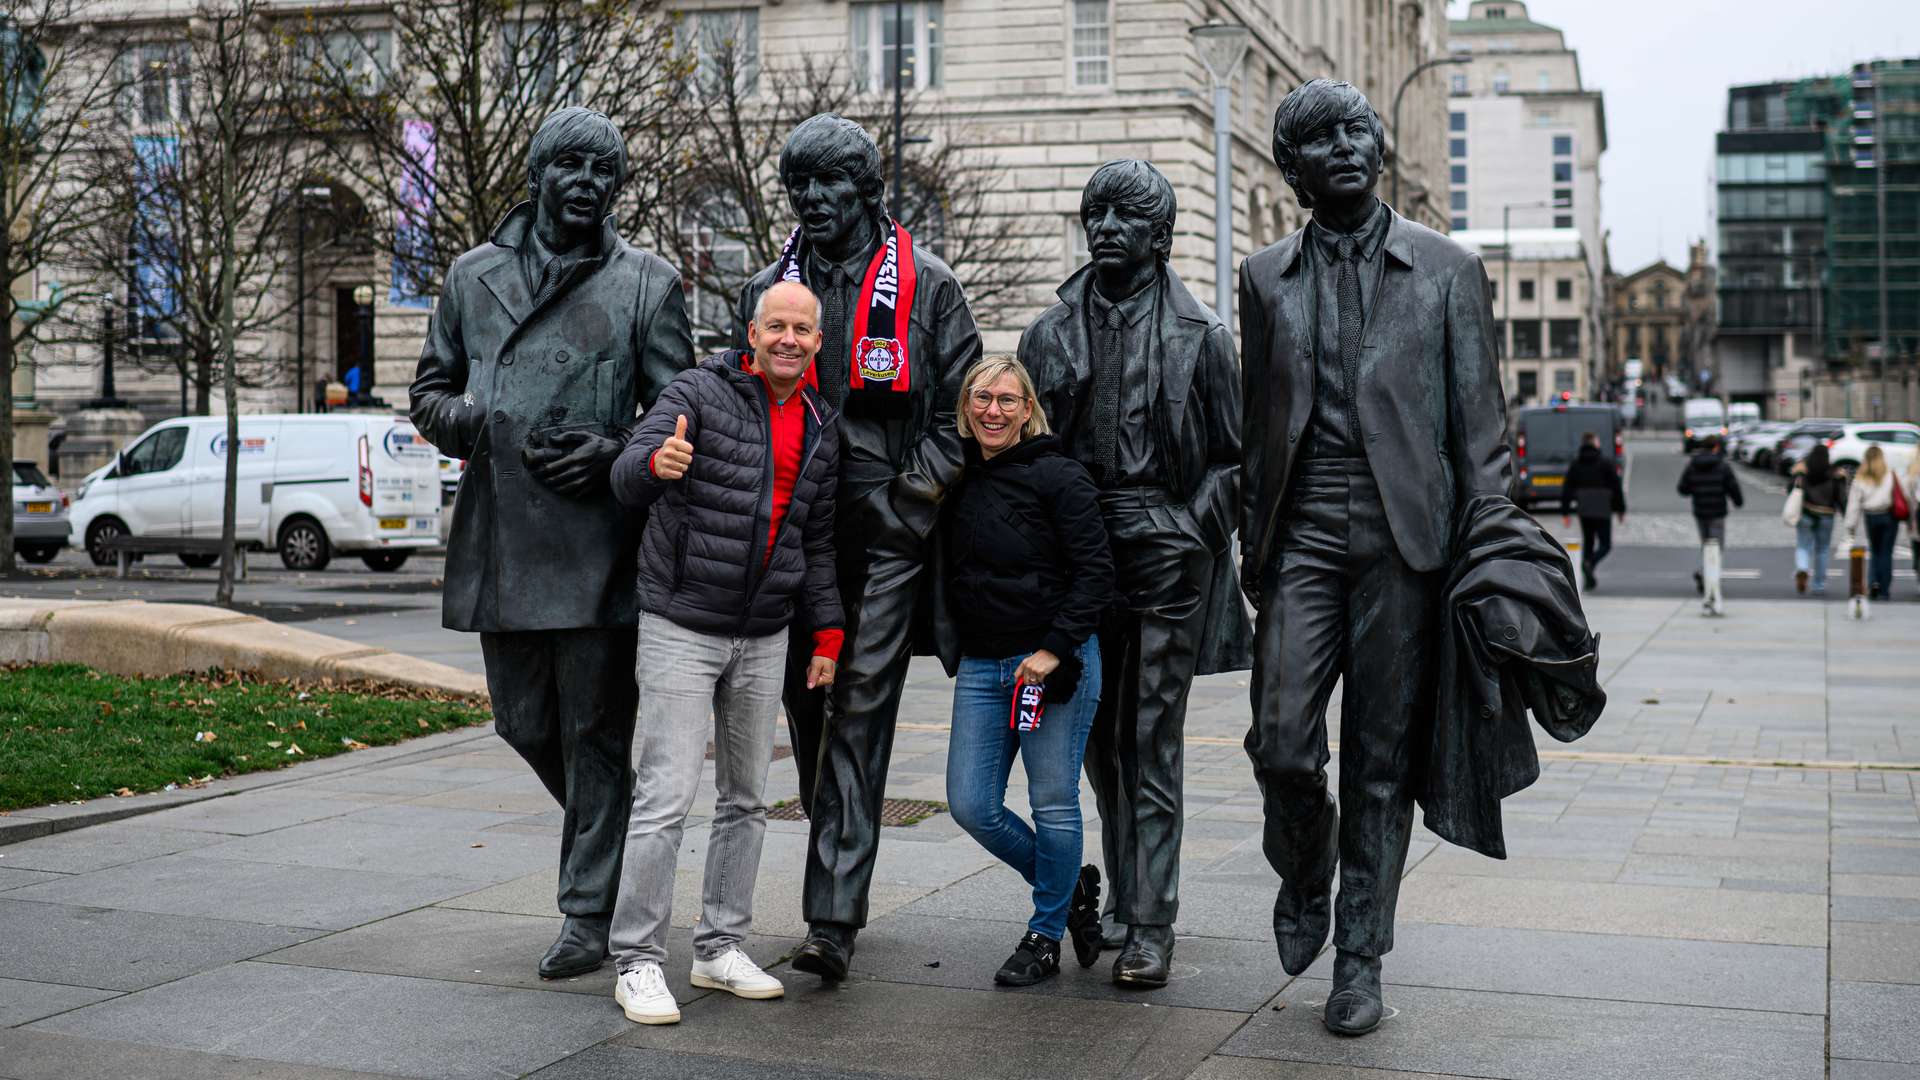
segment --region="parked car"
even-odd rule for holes
[[[20,557],[31,563],[50,562],[68,542],[70,499],[48,479],[35,462],[16,460],[13,464],[12,498],[13,504],[14,549]]]
[[[1683,448],[1686,453],[1692,453],[1701,446],[1710,435],[1726,436],[1728,428],[1727,414],[1723,404],[1718,398],[1692,398],[1684,401],[1682,408],[1683,430]]]
[[[1801,462],[1815,444],[1838,436],[1847,421],[1830,418],[1808,418],[1797,422],[1779,442],[1772,460],[1772,468],[1780,475],[1788,475],[1793,466]]]
[[[1879,445],[1885,455],[1889,466],[1898,474],[1903,475],[1920,446],[1920,426],[1903,422],[1847,422],[1827,444],[1833,465],[1851,472],[1863,461],[1868,446]]]
[[[1758,424],[1761,420],[1761,410],[1759,404],[1752,402],[1736,402],[1728,402],[1727,409],[1727,421],[1730,427],[1743,424]]]
[[[1759,467],[1765,467],[1772,455],[1776,445],[1792,426],[1790,422],[1774,421],[1765,421],[1738,429],[1729,436],[1729,451],[1735,460]]]
[[[387,415],[333,414],[241,416],[235,514],[237,535],[258,548],[276,550],[289,570],[323,570],[336,552],[356,553],[371,570],[397,570],[414,550],[438,545],[442,502],[435,451],[405,418]],[[73,506],[70,536],[100,566],[115,561],[105,542],[118,535],[219,537],[228,446],[225,417],[184,417],[158,424],[81,483]],[[194,552],[178,556],[189,566],[211,566],[218,556]]]
[[[1567,467],[1573,462],[1584,434],[1590,432],[1598,436],[1603,454],[1617,471],[1624,463],[1624,451],[1617,410],[1610,405],[1561,404],[1517,410],[1514,423],[1514,454],[1517,468],[1514,501],[1524,507],[1543,500],[1559,498]]]

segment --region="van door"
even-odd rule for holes
[[[272,482],[279,420],[240,418],[239,445],[235,501],[235,536],[244,540],[264,540],[265,496],[263,485]],[[191,516],[193,536],[217,538],[221,534],[228,447],[226,426],[223,420],[202,429],[203,435],[195,440]]]
[[[125,521],[131,536],[178,536],[188,527],[190,471],[187,461],[189,426],[181,424],[159,428],[122,453],[115,470],[113,488],[117,515]]]
[[[383,539],[438,537],[441,505],[438,453],[407,419],[369,421],[366,471],[370,498],[362,499],[375,520],[376,535]]]

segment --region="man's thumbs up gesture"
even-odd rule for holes
[[[692,461],[694,448],[685,438],[688,424],[686,415],[678,415],[674,434],[666,439],[653,456],[651,468],[655,476],[664,480],[677,480],[684,477]]]

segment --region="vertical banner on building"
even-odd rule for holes
[[[173,180],[178,161],[178,142],[174,136],[137,136],[133,138],[136,208],[129,246],[129,305],[137,322],[132,334],[144,338],[170,339],[178,335],[174,322],[179,313],[179,298],[175,290],[174,270],[178,255],[173,230],[178,209]]]
[[[395,239],[390,298],[391,305],[418,308],[431,308],[433,299],[426,293],[427,268],[433,255],[430,221],[434,209],[436,152],[435,129],[431,122],[417,119],[403,122],[403,142],[406,165],[401,180],[395,212]]]

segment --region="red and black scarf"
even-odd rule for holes
[[[900,224],[889,218],[887,235],[867,269],[856,306],[848,369],[848,389],[888,389],[903,393],[911,390],[911,372],[906,330],[917,284],[911,236]],[[784,243],[776,273],[776,280],[805,283],[801,270],[808,249],[800,228],[796,227]]]

